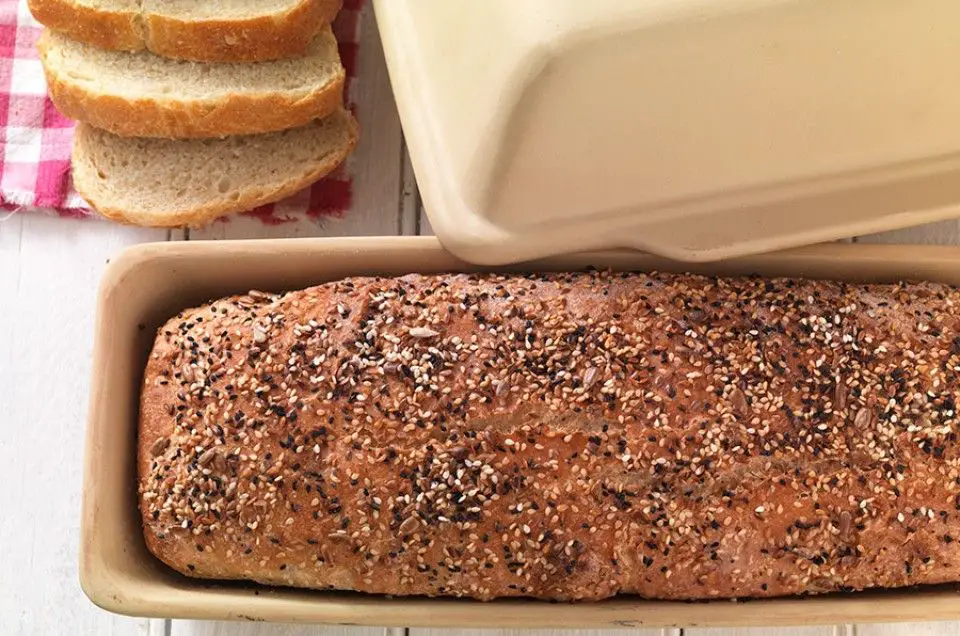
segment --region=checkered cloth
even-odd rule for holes
[[[11,211],[41,208],[68,217],[86,217],[94,214],[72,187],[70,169],[73,124],[58,113],[47,96],[44,76],[35,46],[42,29],[29,13],[26,0],[0,0],[0,209]],[[283,201],[246,213],[272,224],[345,213],[351,206],[352,180],[349,163],[311,187]],[[365,0],[347,0],[334,26],[347,75],[346,98],[348,107],[356,113],[356,105],[352,100],[359,47],[360,16]]]

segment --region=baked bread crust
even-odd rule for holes
[[[131,51],[147,50],[163,57],[203,62],[254,62],[296,57],[304,54],[314,36],[326,25],[333,21],[342,6],[342,0],[303,0],[289,10],[277,15],[235,19],[188,20],[156,15],[145,16],[134,12],[105,11],[71,0],[29,0],[29,9],[37,21],[76,40],[105,49]]]
[[[123,136],[189,139],[272,132],[301,126],[312,120],[326,117],[341,107],[346,76],[341,65],[327,82],[306,93],[232,91],[222,96],[206,99],[185,97],[174,95],[159,97],[155,95],[136,97],[92,91],[69,76],[58,72],[57,65],[43,62],[50,98],[64,116]],[[43,60],[47,57],[50,39],[45,32],[37,43]],[[329,38],[328,46],[337,46],[331,31],[316,36]]]
[[[687,275],[587,273],[525,276],[413,275],[395,279],[351,279],[277,296],[255,292],[184,312],[161,327],[146,369],[141,402],[138,460],[141,509],[147,546],[162,562],[190,577],[254,580],[266,584],[375,593],[594,600],[625,592],[658,599],[761,597],[938,583],[960,579],[960,453],[956,433],[960,339],[957,334],[960,291],[937,284],[862,285],[798,280],[718,279]]]

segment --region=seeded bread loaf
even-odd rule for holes
[[[76,189],[99,213],[112,220],[141,226],[160,227],[202,226],[223,215],[249,210],[294,194],[336,169],[355,147],[358,134],[357,123],[348,111],[341,109],[328,117],[297,128],[271,133],[227,137],[222,139],[158,139],[123,137],[83,124],[76,127],[72,163],[72,177]]]
[[[528,276],[413,275],[395,279],[351,279],[280,295],[252,292],[181,313],[160,329],[143,378],[138,458],[140,502],[147,546],[159,559],[186,576],[391,594],[595,600],[623,592],[661,599],[761,597],[934,583],[960,580],[960,446],[957,441],[960,291],[936,284],[863,285],[797,280],[717,279],[689,275],[584,273]]]
[[[230,63],[208,64],[170,60],[148,52],[130,53],[104,50],[72,40],[55,32],[45,31],[38,43],[52,101],[65,116],[123,136],[178,138],[218,137],[278,131],[303,125],[315,118],[322,118],[342,107],[345,73],[333,33],[327,26],[312,41],[306,54],[299,58],[256,63]]]
[[[296,57],[305,54],[311,41],[324,25],[332,21],[341,7],[342,0],[218,0],[214,2],[199,2],[195,0],[29,0],[29,9],[40,23],[73,39],[99,48],[126,51],[146,50],[164,57],[206,62],[250,62]]]

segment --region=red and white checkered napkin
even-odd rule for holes
[[[36,208],[47,209],[65,217],[86,217],[95,214],[71,186],[70,171],[73,124],[57,112],[47,95],[44,76],[36,46],[42,28],[29,13],[26,0],[0,0],[0,209],[11,211]],[[349,210],[352,197],[352,178],[348,162],[331,175],[288,199],[247,213],[271,224],[342,214]],[[347,75],[346,98],[348,107],[356,113],[352,87],[355,83],[360,33],[360,16],[365,0],[347,0],[334,26]]]

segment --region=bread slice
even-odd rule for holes
[[[78,41],[105,49],[131,51],[148,50],[158,55],[178,59],[211,62],[239,62],[262,61],[301,56],[306,52],[312,39],[324,25],[332,21],[341,7],[342,0],[136,0],[29,0],[29,8],[39,22]]]
[[[254,63],[231,63],[209,64],[171,60],[147,52],[133,53],[104,50],[72,40],[61,34],[46,30],[39,44],[51,99],[65,116],[126,136],[189,138],[270,132],[298,126],[331,113],[342,105],[345,72],[340,60],[336,41],[330,28],[326,27],[313,40],[306,56],[296,59]]]
[[[76,128],[73,158],[73,177],[75,188],[96,210],[110,219],[136,225],[158,227],[198,226],[224,215],[247,210],[279,200],[304,188],[335,169],[355,146],[358,134],[357,125],[351,114],[342,109],[325,119],[312,122],[305,126],[274,133],[201,140],[182,140],[121,137],[82,123]]]

